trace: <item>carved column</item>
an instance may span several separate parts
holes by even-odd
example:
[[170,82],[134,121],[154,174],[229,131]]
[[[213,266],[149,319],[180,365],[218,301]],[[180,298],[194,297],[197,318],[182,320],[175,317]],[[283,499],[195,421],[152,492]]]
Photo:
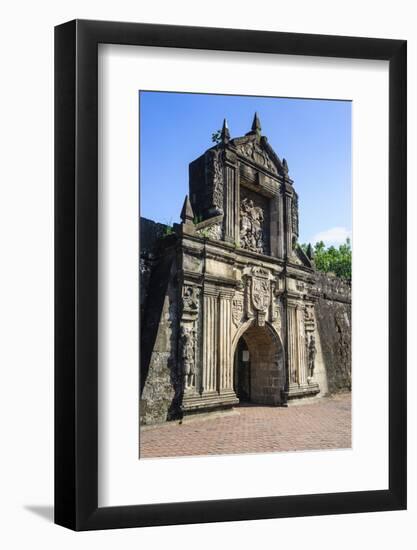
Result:
[[227,291],[223,290],[220,292],[219,311],[219,377],[219,388],[220,392],[229,391],[233,391],[233,368],[231,352],[231,348],[232,310],[232,299],[233,291]]
[[215,391],[218,385],[217,376],[217,343],[218,291],[214,288],[205,286],[203,298],[203,345],[202,362],[203,366],[202,371],[202,388],[203,392]]

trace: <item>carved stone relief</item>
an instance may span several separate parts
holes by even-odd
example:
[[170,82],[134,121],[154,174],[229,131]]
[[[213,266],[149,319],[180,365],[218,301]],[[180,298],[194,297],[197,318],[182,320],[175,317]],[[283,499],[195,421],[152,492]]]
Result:
[[189,391],[193,390],[195,386],[196,360],[196,346],[199,308],[200,288],[193,285],[184,285],[182,289],[182,318],[179,339],[182,369],[184,384],[184,391]]
[[197,312],[199,304],[199,297],[200,289],[195,286],[183,286],[182,296],[183,306],[184,310],[189,310]]
[[275,165],[270,158],[264,149],[256,142],[252,141],[247,142],[242,144],[237,147],[238,153],[245,157],[249,159],[260,166],[265,168],[273,173],[277,174],[277,170]]
[[252,298],[253,304],[256,310],[261,311],[265,311],[268,307],[270,302],[269,283],[268,279],[263,279],[256,277],[252,277]]
[[214,224],[206,227],[197,231],[197,235],[213,240],[221,240],[222,236],[222,224],[220,223],[216,223]]
[[232,301],[232,319],[233,323],[237,326],[241,323],[244,317],[244,305],[243,296],[239,295],[235,295],[235,296]]
[[195,386],[195,337],[196,339],[195,330],[193,324],[189,323],[181,327],[180,336],[181,351],[184,379],[184,390],[189,390]]
[[317,352],[315,344],[315,325],[314,304],[306,304],[304,311],[305,344],[306,348],[308,377],[306,381],[310,384],[314,375],[315,359]]
[[222,152],[217,150],[212,150],[207,157],[206,168],[206,181],[212,185],[213,192],[212,199],[213,204],[221,214],[223,211],[223,187],[224,183],[223,166]]
[[269,278],[269,272],[261,268],[254,268],[251,284],[251,294],[253,306],[257,313],[257,318],[258,326],[262,326],[264,325],[271,299],[270,283]]
[[245,249],[264,254],[265,248],[264,236],[262,226],[264,219],[264,213],[261,207],[255,206],[251,199],[246,198],[241,201],[240,218],[240,245]]
[[296,288],[299,292],[303,292],[305,289],[305,283],[302,281],[296,281]]
[[315,326],[314,305],[312,304],[307,304],[304,309],[304,323],[307,341],[309,338],[309,334],[313,333],[315,330]]
[[308,374],[310,381],[312,377],[313,377],[315,364],[315,359],[317,352],[316,346],[315,343],[315,338],[314,334],[311,334],[310,339],[308,342],[307,346],[308,348],[307,352],[308,362]]
[[293,247],[297,246],[296,245],[299,233],[299,227],[298,206],[298,197],[296,193],[294,193],[292,201],[292,207],[291,211],[292,225],[293,243]]
[[309,322],[313,321],[314,323],[314,306],[309,304],[305,306],[305,322]]
[[270,313],[270,317],[271,321],[274,325],[279,333],[281,329],[281,314],[279,302],[279,296],[276,291],[277,287],[276,282],[271,282],[271,296]]

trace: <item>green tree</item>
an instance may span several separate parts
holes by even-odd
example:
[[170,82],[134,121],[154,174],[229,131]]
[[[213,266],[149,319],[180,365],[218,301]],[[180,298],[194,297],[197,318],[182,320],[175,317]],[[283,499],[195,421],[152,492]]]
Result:
[[[317,242],[314,246],[314,261],[317,270],[327,273],[334,273],[336,276],[347,279],[351,279],[351,274],[352,252],[350,239],[346,239],[346,242],[342,244],[337,248],[333,246],[326,247],[323,241]],[[307,244],[302,244],[301,247],[305,253],[307,251]]]
[[212,133],[212,142],[218,144],[220,143],[222,138],[221,137],[221,130],[217,130],[216,132]]

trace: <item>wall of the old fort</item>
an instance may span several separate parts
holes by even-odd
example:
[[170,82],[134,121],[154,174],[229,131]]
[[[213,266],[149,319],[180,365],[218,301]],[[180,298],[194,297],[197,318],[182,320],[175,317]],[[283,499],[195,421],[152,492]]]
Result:
[[[160,320],[154,344],[149,361],[149,368],[146,373],[142,372],[144,382],[140,402],[140,424],[150,424],[163,422],[175,416],[178,407],[176,401],[176,387],[178,386],[176,378],[177,368],[177,294],[173,284],[168,282],[159,316]],[[142,332],[142,342],[151,334],[145,319],[146,330]],[[141,360],[145,360],[142,353]]]
[[140,384],[141,388],[140,411],[140,424],[150,424],[167,421],[177,408],[177,399],[176,390],[178,386],[177,375],[178,301],[176,279],[176,259],[174,237],[168,235],[158,242],[159,238],[164,235],[165,226],[141,218],[140,288],[141,324],[140,351]]
[[316,285],[318,293],[318,299],[315,310],[318,334],[320,339],[317,360],[321,354],[326,371],[328,391],[330,394],[351,390],[351,288],[349,283],[339,278],[321,273],[316,273]]
[[[176,248],[174,235],[160,239],[164,234],[164,226],[145,220],[141,222],[141,231],[140,279],[141,321],[141,385],[140,418],[141,424],[151,424],[165,421],[178,415],[182,396],[180,386],[178,366],[178,341],[180,310],[178,290]],[[317,299],[315,307],[317,353],[313,380],[318,383],[320,388],[320,396],[351,390],[351,291],[350,284],[336,277],[316,272],[316,287],[315,292]]]

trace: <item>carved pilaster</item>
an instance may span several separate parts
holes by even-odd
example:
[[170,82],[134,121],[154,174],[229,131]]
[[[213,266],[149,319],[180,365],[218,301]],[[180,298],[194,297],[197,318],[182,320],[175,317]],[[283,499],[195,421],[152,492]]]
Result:
[[225,179],[224,208],[225,215],[224,218],[224,236],[225,240],[234,243],[236,239],[235,229],[236,223],[236,187],[235,168],[226,164],[225,171]]
[[233,390],[233,365],[231,349],[231,344],[232,300],[232,295],[228,292],[226,293],[220,292],[219,313],[219,388],[221,392],[227,390]]
[[304,321],[304,313],[301,306],[297,306],[296,311],[296,331],[297,335],[298,367],[298,376],[299,384],[302,385],[306,384],[307,380],[307,373],[306,350],[305,336]]
[[288,358],[289,382],[290,386],[294,385],[299,383],[298,370],[298,352],[297,348],[296,327],[296,308],[292,305],[288,304],[287,311],[288,339],[287,345],[288,347],[288,352],[287,350]]
[[290,258],[292,251],[292,223],[291,219],[292,205],[292,197],[290,193],[285,193],[285,211],[286,215],[285,224],[285,243],[286,255]]
[[277,209],[277,256],[280,258],[284,258],[285,254],[284,249],[284,233],[285,235],[284,226],[284,212],[283,197],[281,193],[276,197]]
[[217,342],[218,310],[218,293],[216,289],[212,288],[205,288],[203,298],[203,342],[202,365],[202,376],[201,391],[206,392],[215,391],[217,387]]

